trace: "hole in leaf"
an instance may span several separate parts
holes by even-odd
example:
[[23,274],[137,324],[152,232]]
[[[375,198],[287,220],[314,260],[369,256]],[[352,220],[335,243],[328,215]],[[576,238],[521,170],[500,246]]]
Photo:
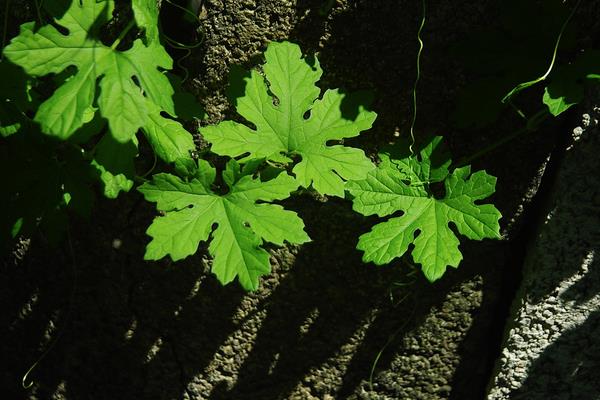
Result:
[[66,28],[54,22],[50,22],[50,26],[51,25],[60,33],[65,36],[68,36],[70,33],[70,31]]
[[131,77],[132,81],[136,84],[135,85],[141,88],[141,85],[138,78],[136,78],[138,77],[134,75],[132,76]]
[[304,114],[303,117],[306,121],[307,120],[310,118],[311,114],[311,110],[307,110]]
[[277,107],[280,103],[280,100],[274,95],[272,95],[272,101],[273,105]]
[[160,114],[160,116],[166,119],[173,120],[175,120],[172,116],[165,111],[161,111]]

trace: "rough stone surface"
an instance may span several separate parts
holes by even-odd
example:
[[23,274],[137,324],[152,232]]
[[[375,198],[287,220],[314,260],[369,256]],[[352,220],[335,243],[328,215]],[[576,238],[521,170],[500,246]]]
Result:
[[[203,246],[197,255],[180,262],[143,262],[146,229],[156,212],[135,193],[112,202],[99,201],[91,221],[74,221],[68,244],[57,250],[46,246],[43,240],[31,240],[27,257],[3,265],[0,277],[1,320],[0,359],[8,367],[0,370],[0,384],[7,399],[239,399],[475,399],[484,389],[491,355],[484,350],[490,337],[504,275],[512,273],[514,243],[504,240],[461,244],[464,260],[459,269],[449,271],[442,281],[432,285],[402,260],[381,268],[362,264],[355,239],[376,222],[355,214],[347,201],[302,195],[285,203],[301,215],[313,242],[300,247],[271,248],[273,272],[261,282],[261,290],[247,295],[235,284],[223,287],[209,274],[210,262]],[[326,11],[322,0],[207,0],[201,14],[205,42],[185,62],[191,77],[186,85],[199,96],[208,113],[206,124],[237,117],[224,96],[227,74],[233,64],[255,67],[269,40],[289,39],[300,44],[306,53],[318,52],[325,72],[321,86],[374,90],[378,120],[373,130],[351,143],[373,156],[379,147],[406,132],[411,114],[410,95],[415,74],[416,36],[420,9],[415,1],[338,0]],[[429,10],[419,94],[418,134],[445,134],[456,157],[467,155],[507,135],[518,123],[510,117],[484,133],[453,132],[450,119],[452,100],[467,78],[447,52],[450,44],[494,19],[494,13],[486,12],[487,1],[439,0]],[[473,165],[499,177],[495,201],[508,222],[503,232],[508,240],[521,230],[530,199],[536,191],[553,142],[553,132],[544,131],[544,141],[532,134],[513,141],[511,151],[498,150]],[[41,354],[46,354],[29,378],[35,383],[28,391],[20,387],[21,376]]]
[[551,196],[548,200],[546,213],[525,263],[523,282],[513,306],[512,320],[489,394],[489,400],[512,399],[597,399],[600,395],[600,343],[597,339],[600,335],[600,169],[600,130],[598,124],[600,117],[600,92],[596,92],[590,99],[580,125],[574,129]]

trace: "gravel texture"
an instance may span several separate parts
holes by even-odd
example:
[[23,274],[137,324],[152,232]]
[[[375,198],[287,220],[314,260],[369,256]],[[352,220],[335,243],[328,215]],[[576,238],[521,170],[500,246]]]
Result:
[[600,399],[600,343],[597,339],[600,334],[600,177],[600,130],[598,124],[600,117],[600,92],[595,92],[590,98],[580,125],[573,130],[551,197],[547,199],[545,217],[539,227],[536,237],[525,262],[523,283],[515,300],[505,343],[488,396],[489,400],[512,399],[553,399]]

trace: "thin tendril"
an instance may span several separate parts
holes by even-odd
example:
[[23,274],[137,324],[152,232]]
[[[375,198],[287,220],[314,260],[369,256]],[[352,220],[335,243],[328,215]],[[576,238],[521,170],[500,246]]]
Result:
[[[202,34],[202,38],[195,43],[190,45],[181,43],[173,39],[163,32],[160,33],[165,40],[167,45],[173,48],[186,51],[186,54],[178,59],[176,63],[178,67],[184,71],[184,76],[182,79],[182,84],[187,80],[189,76],[189,72],[187,68],[183,65],[183,61],[189,57],[192,53],[192,49],[199,47],[204,41],[204,34]],[[190,10],[175,3],[170,0],[164,0],[169,4],[181,10],[187,14],[193,17],[200,26],[201,24],[201,19],[194,13],[190,11]],[[203,7],[204,0],[199,5],[200,11]]]
[[145,180],[148,175],[154,170],[157,164],[157,157],[155,153],[153,163],[150,169],[142,175],[140,177],[141,180]]
[[37,1],[39,0],[35,0],[34,2],[39,25],[42,25],[42,20],[41,11],[40,11],[42,6],[43,0],[39,2]]
[[[175,7],[178,8],[183,11],[189,15],[190,15],[200,23],[200,18],[194,13],[188,9],[170,0],[165,0],[166,2]],[[200,9],[201,9],[203,5],[203,1],[201,4],[200,2]]]
[[201,39],[192,45],[188,45],[178,42],[171,38],[166,34],[162,33],[162,35],[165,40],[167,45],[175,49],[184,50],[187,54],[177,59],[177,66],[184,71],[184,76],[181,82],[184,83],[189,77],[189,73],[188,69],[184,66],[182,62],[189,57],[192,53],[192,49],[199,47],[202,43],[204,39]]
[[418,32],[417,37],[419,44],[419,49],[417,54],[416,65],[416,78],[414,83],[412,95],[413,99],[413,112],[410,130],[411,142],[409,146],[409,150],[411,154],[411,156],[415,156],[414,150],[415,140],[414,131],[414,127],[416,122],[417,112],[417,87],[420,77],[420,59],[424,44],[421,38],[421,34],[425,24],[426,12],[426,5],[425,0],[422,0],[422,17]]
[[[65,331],[65,324],[48,348],[43,352],[22,377],[21,384],[24,389],[28,389],[32,387],[34,383],[34,379],[27,383],[30,375],[38,365],[50,352],[63,335]],[[69,306],[65,319],[65,323],[69,321],[74,302],[77,285],[77,273],[76,262],[69,228],[67,225],[67,240],[72,263],[71,263],[73,271],[73,286],[71,292]]]
[[534,85],[544,80],[548,77],[552,70],[555,63],[560,42],[566,28],[579,6],[582,0],[579,0],[563,24],[556,40],[551,61],[549,66],[546,72],[541,76],[536,79],[518,84],[518,85],[511,90],[502,100],[502,103],[506,103],[514,95],[526,88]]

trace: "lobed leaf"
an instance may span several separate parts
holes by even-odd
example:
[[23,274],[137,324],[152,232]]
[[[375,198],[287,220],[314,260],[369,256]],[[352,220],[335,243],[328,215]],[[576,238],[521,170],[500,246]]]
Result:
[[168,255],[175,261],[195,253],[200,242],[210,240],[209,252],[213,258],[212,270],[222,284],[227,284],[237,277],[241,285],[247,290],[257,290],[259,283],[259,277],[270,272],[269,255],[262,247],[263,240],[281,245],[286,241],[293,243],[303,243],[310,240],[305,232],[302,220],[293,212],[285,210],[281,206],[264,202],[285,199],[299,185],[292,177],[283,173],[265,183],[249,175],[239,174],[240,168],[235,160],[231,160],[226,168],[229,178],[225,179],[230,190],[226,195],[216,194],[211,187],[215,178],[215,170],[205,160],[199,163],[196,177],[187,182],[169,174],[154,175],[152,181],[143,185],[138,189],[148,201],[157,202],[157,209],[166,214],[155,219],[146,232],[153,238],[146,248],[145,260],[156,260]]
[[320,89],[315,85],[322,73],[318,60],[303,59],[299,46],[288,42],[274,43],[269,44],[265,53],[264,78],[255,70],[245,77],[234,77],[229,93],[234,96],[236,109],[239,114],[254,125],[255,129],[233,121],[224,121],[217,125],[201,128],[202,135],[212,143],[212,150],[218,154],[236,157],[244,155],[242,162],[252,159],[265,159],[286,164],[291,162],[294,155],[301,156],[301,161],[293,167],[293,172],[302,187],[313,186],[319,193],[343,196],[345,181],[351,179],[363,179],[374,166],[361,150],[340,145],[328,145],[329,141],[358,136],[361,132],[370,128],[376,117],[376,113],[365,110],[364,99],[342,93],[337,90],[327,90],[319,100]]
[[[69,32],[65,36],[52,25],[43,26],[36,33],[33,23],[22,24],[20,32],[4,50],[5,56],[34,77],[60,73],[74,66],[76,71],[51,97],[41,104],[35,116],[45,133],[64,139],[68,138],[85,123],[83,118],[84,112],[92,107],[99,83],[100,93],[97,101],[100,113],[107,119],[113,136],[122,143],[128,142],[148,118],[147,99],[171,115],[175,115],[172,97],[173,91],[168,79],[160,70],[172,68],[172,60],[156,39],[144,44],[141,39],[136,39],[129,50],[122,51],[106,46],[98,39],[100,27],[110,19],[114,8],[114,1],[81,0],[72,2],[67,12],[55,22]],[[147,38],[155,39],[156,33],[151,27],[156,21],[156,2],[149,0],[136,0],[134,4],[134,13],[141,27],[146,29]]]
[[[501,216],[498,210],[491,204],[476,204],[475,202],[489,196],[494,192],[496,179],[482,170],[471,174],[470,167],[458,168],[444,178],[445,196],[439,200],[429,191],[430,176],[439,176],[439,172],[430,168],[432,150],[439,142],[439,137],[433,140],[431,145],[420,152],[420,172],[414,176],[419,180],[411,183],[406,181],[408,167],[416,167],[416,156],[411,161],[406,158],[397,161],[383,155],[384,161],[362,181],[353,181],[348,183],[348,190],[353,197],[353,209],[364,215],[388,216],[400,210],[403,214],[376,225],[370,231],[359,238],[357,248],[364,251],[363,260],[380,265],[388,263],[407,252],[410,243],[414,244],[412,255],[415,262],[421,264],[425,276],[431,281],[439,279],[443,274],[448,266],[457,267],[463,257],[458,248],[459,240],[451,229],[449,224],[453,223],[459,233],[476,240],[500,237],[498,220]],[[443,163],[442,171],[449,163]]]
[[598,79],[596,74],[600,74],[600,51],[596,50],[591,50],[585,52],[577,57],[573,63],[560,67],[556,71],[551,77],[550,82],[545,89],[543,96],[543,101],[552,115],[557,116],[576,104],[583,100],[584,92],[584,83],[587,81],[593,81]]

